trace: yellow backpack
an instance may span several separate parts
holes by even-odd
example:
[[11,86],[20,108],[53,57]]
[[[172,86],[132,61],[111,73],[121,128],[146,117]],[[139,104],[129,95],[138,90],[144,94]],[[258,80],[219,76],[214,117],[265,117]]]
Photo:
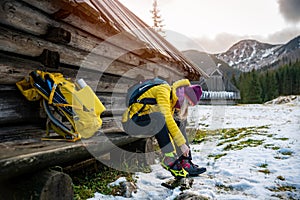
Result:
[[53,73],[37,70],[31,72],[29,76],[18,82],[16,84],[19,89],[28,101],[35,101],[42,100],[42,105],[48,117],[47,124],[47,137],[42,138],[45,140],[48,139],[53,139],[53,137],[49,137],[49,130],[52,129],[65,140],[70,141],[76,141],[81,138],[88,138],[94,135],[96,131],[100,129],[102,125],[102,121],[100,117],[101,113],[106,109],[93,91],[82,79],[78,80],[75,84],[68,79],[64,78],[61,73]]

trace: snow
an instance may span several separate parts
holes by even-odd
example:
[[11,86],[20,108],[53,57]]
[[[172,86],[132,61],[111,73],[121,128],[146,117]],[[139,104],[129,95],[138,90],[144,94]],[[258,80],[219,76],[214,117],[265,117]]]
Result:
[[126,182],[126,178],[125,177],[121,177],[119,178],[115,181],[109,184],[111,186],[117,186],[121,184],[122,182]]
[[[208,136],[206,140],[198,144],[190,145],[193,152],[193,162],[206,167],[208,171],[198,177],[193,177],[194,183],[192,188],[184,191],[204,196],[210,199],[277,199],[300,199],[300,104],[299,98],[294,101],[283,105],[272,104],[260,105],[214,106],[206,106],[200,105],[190,109],[189,118],[189,128],[205,130],[227,129],[231,128],[236,130],[240,128],[244,128],[251,133],[239,140],[230,143],[234,145],[241,141],[245,141],[250,139],[262,141],[262,144],[233,150],[224,150],[224,147],[229,144],[226,139],[222,139],[220,134]],[[172,190],[162,187],[161,183],[166,181],[172,177],[169,172],[165,170],[158,164],[153,164],[151,173],[136,173],[135,175],[137,182],[137,191],[131,199],[162,199],[171,200],[182,192],[178,188]],[[96,193],[94,198],[89,200],[107,199],[110,200],[127,199],[129,198],[108,196]],[[226,153],[225,155],[217,159],[208,155],[219,155]]]

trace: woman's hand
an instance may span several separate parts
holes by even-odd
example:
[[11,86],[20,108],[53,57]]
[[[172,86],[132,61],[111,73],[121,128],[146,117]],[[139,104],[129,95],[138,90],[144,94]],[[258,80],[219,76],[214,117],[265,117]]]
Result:
[[185,144],[184,144],[180,146],[181,151],[183,155],[183,156],[188,157],[189,155],[189,151],[190,151],[189,147]]

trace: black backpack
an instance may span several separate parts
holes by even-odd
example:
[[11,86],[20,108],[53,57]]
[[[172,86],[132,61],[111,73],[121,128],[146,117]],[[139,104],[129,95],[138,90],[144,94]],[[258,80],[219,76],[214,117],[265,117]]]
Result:
[[139,97],[145,92],[151,88],[158,85],[164,84],[168,84],[166,81],[158,78],[153,78],[155,79],[149,79],[144,81],[140,83],[138,83],[130,87],[127,92],[126,101],[126,106],[128,107],[134,103],[138,103],[155,105],[157,103],[155,98],[143,98],[142,100],[138,100]]

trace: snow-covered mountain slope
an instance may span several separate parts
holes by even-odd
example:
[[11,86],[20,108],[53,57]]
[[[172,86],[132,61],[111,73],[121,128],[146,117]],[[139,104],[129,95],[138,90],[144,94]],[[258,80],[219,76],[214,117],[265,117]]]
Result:
[[245,72],[250,71],[253,69],[257,70],[266,67],[277,67],[283,64],[287,64],[291,62],[295,62],[297,59],[300,60],[300,36],[299,36],[284,44],[273,45],[259,42],[255,40],[243,40],[235,44],[227,51],[216,55],[218,59],[222,60],[234,68]]

